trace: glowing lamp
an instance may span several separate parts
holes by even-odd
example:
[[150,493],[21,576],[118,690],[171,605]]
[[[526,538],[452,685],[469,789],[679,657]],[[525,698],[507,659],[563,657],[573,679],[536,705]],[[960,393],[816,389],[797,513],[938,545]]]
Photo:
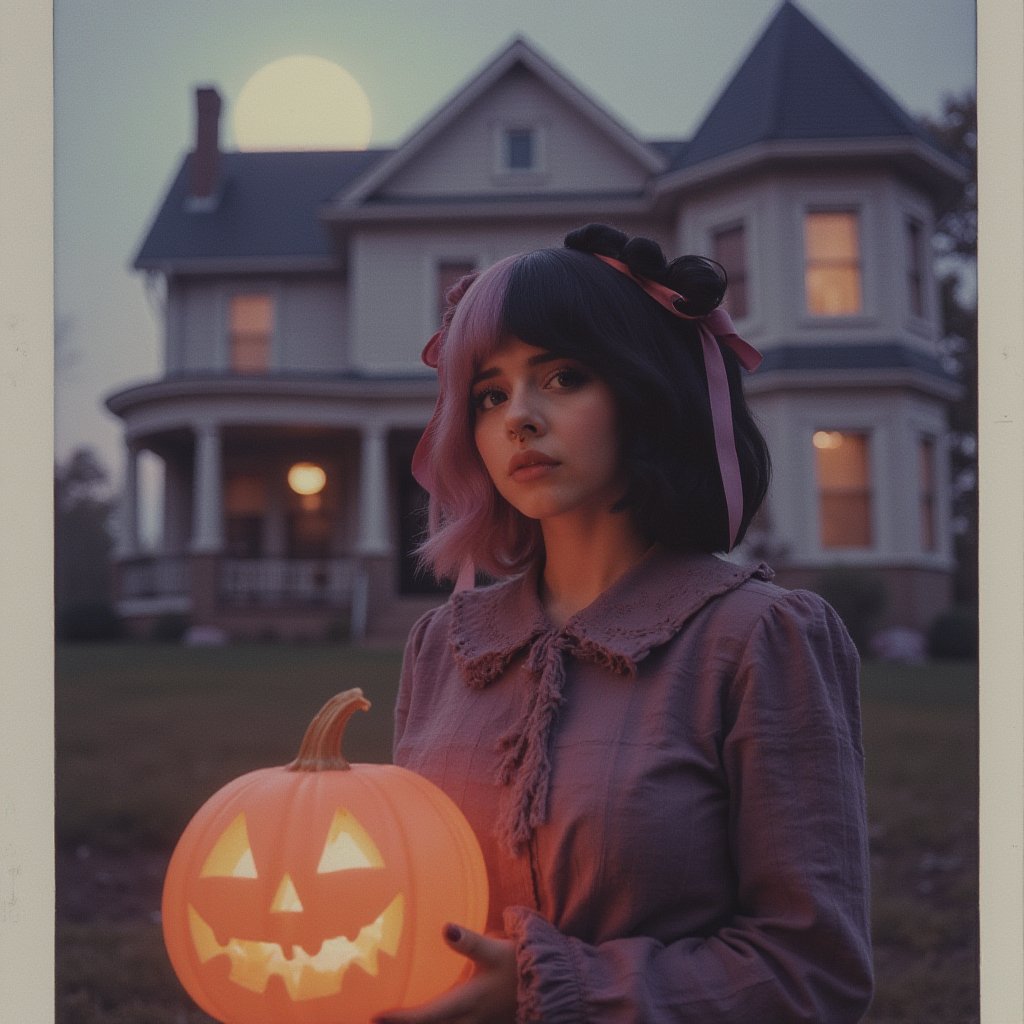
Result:
[[322,467],[312,463],[300,462],[291,466],[287,475],[287,480],[290,487],[295,493],[304,496],[316,495],[322,491],[326,483],[326,474]]
[[485,867],[476,838],[456,805],[436,786],[412,772],[393,765],[349,764],[341,753],[342,734],[354,710],[370,708],[359,689],[332,697],[312,722],[292,764],[249,772],[215,793],[188,824],[171,857],[164,885],[162,911],[165,945],[179,980],[204,1011],[225,1024],[363,1024],[381,1010],[417,1005],[444,992],[464,975],[467,961],[444,945],[440,931],[451,920],[481,931],[486,923],[488,892]]
[[820,450],[829,450],[836,449],[842,446],[843,442],[843,434],[838,431],[827,431],[819,430],[814,433],[812,439],[813,445]]

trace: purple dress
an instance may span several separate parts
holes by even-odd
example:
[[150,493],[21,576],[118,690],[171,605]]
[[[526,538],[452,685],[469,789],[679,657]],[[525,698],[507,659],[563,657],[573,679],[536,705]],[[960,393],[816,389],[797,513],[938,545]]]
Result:
[[558,631],[544,617],[535,574],[459,594],[418,621],[408,641],[396,714],[395,761],[433,780],[459,804],[480,840],[490,877],[490,928],[515,940],[519,975],[518,1021],[549,1024],[693,1022],[697,1024],[843,1024],[860,1020],[871,998],[872,976],[868,905],[869,880],[856,651],[836,613],[814,593],[778,589],[766,567],[738,567],[711,556],[673,553],[658,548]]

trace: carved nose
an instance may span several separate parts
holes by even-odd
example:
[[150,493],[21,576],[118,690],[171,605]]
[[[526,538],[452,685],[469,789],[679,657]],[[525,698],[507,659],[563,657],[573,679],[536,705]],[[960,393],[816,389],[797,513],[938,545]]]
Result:
[[290,875],[286,873],[283,877],[270,907],[271,912],[302,912],[304,908],[302,904]]

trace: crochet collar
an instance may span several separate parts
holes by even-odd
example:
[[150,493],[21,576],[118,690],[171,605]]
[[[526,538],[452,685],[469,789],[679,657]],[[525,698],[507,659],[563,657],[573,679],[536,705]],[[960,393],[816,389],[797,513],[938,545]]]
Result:
[[669,641],[696,612],[714,598],[743,584],[749,578],[771,579],[773,572],[766,564],[740,566],[703,553],[674,552],[657,545],[593,602],[568,620],[560,631],[549,622],[539,599],[539,570],[484,588],[461,591],[450,599],[452,614],[450,640],[456,661],[467,684],[482,688],[501,675],[514,658],[542,637],[559,638],[561,647],[580,659],[604,664],[622,676],[635,677],[638,663],[653,649]]

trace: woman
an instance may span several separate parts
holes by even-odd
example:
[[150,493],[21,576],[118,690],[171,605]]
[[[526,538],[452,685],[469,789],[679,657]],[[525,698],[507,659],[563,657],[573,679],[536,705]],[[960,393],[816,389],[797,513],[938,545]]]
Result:
[[[565,247],[509,258],[453,289],[447,322],[424,353],[439,372],[439,404],[416,453],[413,469],[431,492],[430,531],[421,554],[438,575],[461,578],[452,599],[420,620],[408,642],[397,711],[395,760],[435,781],[460,805],[479,837],[489,872],[492,911],[485,936],[451,924],[445,939],[473,963],[473,976],[429,1006],[380,1016],[385,1022],[734,1022],[853,1022],[863,1017],[871,992],[867,857],[856,651],[835,613],[814,594],[774,587],[769,568],[736,566],[713,556],[740,541],[768,486],[769,455],[742,397],[738,364],[758,361],[718,307],[726,283],[716,264],[691,256],[667,264],[657,244],[593,224],[568,235]],[[475,569],[500,582],[471,588]]]

